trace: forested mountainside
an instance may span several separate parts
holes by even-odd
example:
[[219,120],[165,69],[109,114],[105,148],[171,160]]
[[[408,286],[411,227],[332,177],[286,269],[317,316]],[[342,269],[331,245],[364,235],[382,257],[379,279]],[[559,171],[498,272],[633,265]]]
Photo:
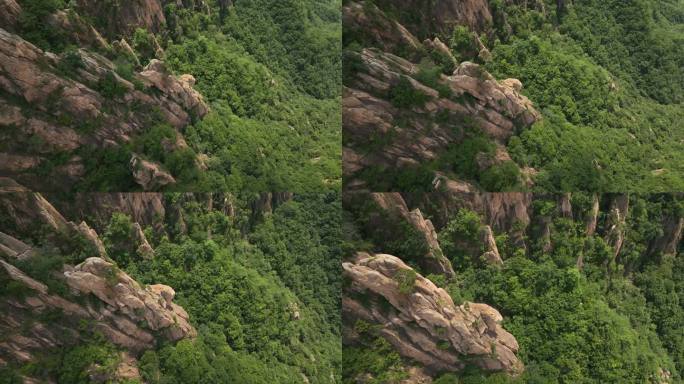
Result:
[[315,191],[339,189],[341,184],[340,113],[340,2],[336,0],[142,0],[127,1],[65,0],[0,0],[0,174],[11,177],[33,190],[130,191],[140,190],[197,191]]
[[341,202],[338,194],[293,195],[289,193],[246,195],[223,193],[87,193],[69,198],[29,192],[11,179],[1,178],[0,183],[0,377],[0,383],[176,383],[180,384],[205,383],[332,383],[341,381],[340,308],[341,275],[339,271]]
[[343,244],[343,383],[389,383],[681,383],[684,376],[684,260],[681,255],[684,220],[684,201],[681,195],[594,194],[460,193],[446,191],[427,193],[344,193]]
[[684,2],[678,0],[599,1],[595,0],[507,0],[429,1],[349,0],[343,2],[343,169],[346,190],[395,191],[521,191],[564,192],[580,190],[603,192],[634,192],[681,191],[684,186],[684,105]]

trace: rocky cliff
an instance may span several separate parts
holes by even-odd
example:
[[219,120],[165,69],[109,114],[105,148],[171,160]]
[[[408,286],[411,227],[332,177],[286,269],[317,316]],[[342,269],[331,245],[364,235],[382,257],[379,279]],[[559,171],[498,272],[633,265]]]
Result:
[[344,336],[345,343],[353,343],[357,335],[354,326],[359,320],[378,325],[376,332],[388,341],[404,357],[420,363],[430,372],[456,372],[464,369],[466,365],[474,365],[486,371],[503,371],[513,375],[519,374],[524,367],[515,354],[518,350],[518,344],[514,337],[501,327],[502,316],[493,308],[484,304],[466,302],[456,306],[446,291],[437,287],[429,280],[414,271],[397,257],[384,254],[359,253],[350,261],[343,263],[344,273],[351,282],[345,291],[343,300]]
[[[118,378],[135,378],[137,370],[136,357],[162,340],[172,342],[196,336],[196,331],[189,322],[189,316],[183,308],[174,303],[175,292],[171,287],[159,284],[143,286],[122,271],[109,259],[97,233],[84,222],[77,224],[67,220],[40,194],[27,191],[11,180],[0,178],[0,277],[1,283],[0,294],[0,366],[7,363],[20,364],[31,362],[52,349],[76,345],[94,333],[98,333],[125,352],[115,373]],[[141,231],[139,241],[151,249]],[[51,269],[45,270],[44,265],[49,265]]]
[[[138,56],[125,39],[109,42],[79,12],[86,16],[94,9],[103,10],[90,1],[79,1],[76,9],[57,10],[40,21],[59,32],[64,41],[80,48],[74,49],[45,50],[24,39],[24,35],[33,36],[25,27],[16,27],[16,22],[28,11],[11,1],[3,3],[5,19],[0,25],[0,138],[4,143],[0,148],[0,175],[10,176],[35,190],[57,190],[79,183],[92,168],[90,153],[112,149],[126,144],[160,124],[168,124],[175,133],[176,139],[170,139],[165,148],[169,152],[187,148],[182,133],[183,128],[207,114],[208,108],[202,97],[194,88],[194,78],[190,75],[175,76],[157,59],[141,65]],[[159,1],[141,1],[133,5],[115,5],[120,13],[107,13],[118,22],[104,23],[125,35],[132,28],[148,28],[151,32],[164,23]],[[133,154],[128,159],[131,177],[143,190],[158,189],[175,181],[168,171],[151,159],[145,159],[146,153]]]
[[[480,173],[503,163],[513,163],[504,146],[509,138],[539,119],[540,115],[529,100],[521,94],[522,84],[516,79],[495,80],[480,64],[453,56],[453,50],[438,38],[457,25],[468,25],[475,30],[484,30],[491,18],[487,4],[479,1],[460,2],[442,1],[423,13],[410,5],[418,18],[425,17],[429,20],[405,25],[398,19],[387,15],[394,6],[384,2],[377,6],[363,2],[351,2],[343,7],[348,46],[363,47],[345,50],[346,69],[343,78],[345,87],[343,93],[344,172],[347,190],[371,189],[368,183],[379,169],[392,173],[441,161],[448,150],[469,139],[482,136],[492,144],[489,150],[474,154]],[[476,188],[444,164],[437,164],[431,185],[422,185],[423,189],[442,189],[471,191]],[[474,33],[471,41],[475,60],[484,62],[489,52]],[[391,183],[382,190],[399,190],[398,186]],[[427,39],[422,44],[413,31]]]
[[[375,344],[368,337],[369,333],[386,341],[404,359],[399,370],[420,382],[428,383],[446,372],[461,372],[471,364],[486,372],[505,372],[512,376],[523,371],[523,364],[516,356],[518,348],[515,337],[502,328],[500,312],[488,305],[469,302],[458,305],[453,304],[468,287],[461,282],[467,276],[473,284],[472,268],[488,273],[499,273],[516,264],[507,263],[508,258],[522,258],[539,262],[552,260],[565,270],[576,267],[576,273],[601,273],[633,279],[635,271],[678,257],[681,248],[682,226],[682,195],[633,196],[625,194],[600,195],[581,193],[546,195],[527,193],[467,193],[442,191],[429,193],[346,193],[343,201],[347,213],[349,246],[351,250],[342,261],[347,283],[343,291],[343,343],[357,351]],[[655,227],[644,230],[643,222],[653,223]]]

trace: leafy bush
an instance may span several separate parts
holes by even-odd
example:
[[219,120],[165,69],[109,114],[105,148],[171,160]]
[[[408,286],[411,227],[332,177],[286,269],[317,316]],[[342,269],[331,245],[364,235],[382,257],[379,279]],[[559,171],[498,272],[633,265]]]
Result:
[[114,99],[119,98],[126,94],[128,90],[123,84],[119,82],[117,78],[113,72],[108,72],[105,76],[99,80],[96,86],[97,91],[104,97],[110,99]]
[[403,294],[408,294],[412,293],[415,287],[415,282],[417,277],[417,273],[412,269],[401,269],[395,274],[394,278],[399,285],[399,292]]
[[397,84],[392,87],[389,92],[389,99],[393,105],[399,108],[406,108],[421,107],[429,100],[429,96],[414,88],[410,81],[406,76],[402,76]]
[[480,183],[485,191],[500,191],[515,190],[520,187],[520,170],[517,164],[512,161],[507,161],[500,164],[494,165],[483,172],[480,177]]

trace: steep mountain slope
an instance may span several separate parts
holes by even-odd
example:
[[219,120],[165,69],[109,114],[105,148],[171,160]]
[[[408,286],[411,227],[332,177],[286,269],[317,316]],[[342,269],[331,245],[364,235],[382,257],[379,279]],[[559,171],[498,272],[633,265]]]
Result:
[[[336,194],[301,196],[289,193],[240,196],[231,194],[89,193],[69,198],[62,195],[43,195],[27,191],[11,179],[1,179],[0,204],[0,382],[77,383],[327,383],[340,381],[340,349],[339,198]],[[46,199],[54,201],[59,210]]]
[[586,194],[540,195],[528,193],[462,193],[445,191],[429,193],[351,193],[344,196],[345,255],[343,260],[346,282],[343,291],[343,382],[348,383],[521,383],[680,383],[684,372],[682,328],[684,324],[684,262],[681,257],[684,214],[680,195],[598,195]]
[[605,192],[634,191],[679,191],[682,187],[682,97],[684,90],[682,15],[684,5],[679,1],[600,2],[596,1],[443,1],[346,1],[343,6],[343,132],[345,188],[349,190],[394,191],[448,189],[454,191],[493,191],[516,190],[563,191],[586,190]]
[[339,13],[334,0],[252,1],[188,1],[142,0],[131,2],[66,1],[58,0],[3,0],[0,4],[0,48],[2,137],[0,174],[14,178],[34,190],[53,191],[70,189],[73,184],[82,191],[174,190],[320,190],[340,187],[339,110]]

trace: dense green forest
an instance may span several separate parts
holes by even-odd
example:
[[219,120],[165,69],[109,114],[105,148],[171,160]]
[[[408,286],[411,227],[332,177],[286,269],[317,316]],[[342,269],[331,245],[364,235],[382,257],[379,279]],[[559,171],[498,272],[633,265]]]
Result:
[[490,1],[495,18],[498,13],[507,13],[512,33],[495,26],[497,42],[493,42],[492,61],[486,65],[497,78],[514,77],[523,81],[525,93],[543,113],[545,119],[509,142],[510,155],[520,164],[533,166],[542,172],[536,178],[539,190],[570,191],[578,189],[604,191],[677,191],[682,189],[682,153],[684,82],[684,4],[680,1],[597,1],[583,0],[556,7],[555,2],[546,2],[546,14],[518,5],[506,5],[501,1]]
[[[457,276],[451,280],[440,274],[429,274],[420,267],[420,258],[425,256],[425,245],[410,226],[403,226],[387,215],[385,228],[369,229],[366,223],[377,208],[362,199],[345,206],[345,256],[349,257],[354,251],[363,250],[396,255],[448,292],[457,305],[469,301],[489,304],[499,310],[504,317],[503,326],[514,335],[520,345],[518,356],[525,365],[525,372],[515,379],[503,374],[485,374],[472,366],[460,373],[436,373],[435,384],[481,383],[680,383],[684,374],[684,340],[682,332],[684,325],[684,262],[679,251],[674,255],[664,255],[653,250],[654,239],[662,236],[666,217],[682,217],[682,199],[671,195],[629,196],[630,212],[625,223],[620,225],[625,235],[622,247],[616,257],[611,236],[601,230],[612,218],[603,201],[596,234],[587,236],[584,221],[578,218],[574,220],[560,214],[554,198],[537,196],[532,206],[534,217],[529,227],[514,224],[509,230],[494,232],[503,265],[492,265],[477,257],[477,250],[483,248],[477,233],[484,223],[483,216],[467,208],[452,210],[444,222],[444,213],[437,210],[439,198],[435,193],[434,209],[422,210],[439,216],[437,228],[440,248],[454,267]],[[371,383],[394,383],[409,376],[408,368],[418,363],[403,359],[387,341],[372,330],[383,325],[371,325],[361,330],[366,335],[361,343],[351,343],[344,346],[343,382],[352,384],[361,375],[370,374]],[[587,212],[592,196],[578,193],[572,196],[573,212]],[[415,197],[424,203],[421,209],[431,204],[429,194]],[[475,253],[463,244],[477,244]]]
[[197,89],[211,102],[213,109],[203,120],[187,130],[188,143],[196,151],[214,157],[207,171],[191,174],[182,189],[194,190],[309,191],[339,188],[341,182],[339,141],[341,118],[339,110],[340,78],[339,40],[341,35],[339,1],[261,0],[257,1],[236,1],[223,17],[218,11],[211,18],[184,10],[175,10],[171,4],[164,9],[168,13],[179,12],[174,37],[167,48],[167,59],[172,68],[180,73],[191,73],[197,78]]
[[[275,208],[273,212],[252,210],[253,196],[231,197],[233,214],[207,207],[208,199],[222,200],[225,194],[165,194],[164,205],[177,208],[176,214],[159,219],[144,231],[154,250],[154,258],[144,257],[136,250],[132,219],[123,213],[114,213],[101,234],[108,256],[125,272],[142,284],[167,284],[176,291],[175,301],[188,312],[192,325],[198,330],[198,337],[173,343],[157,338],[156,347],[137,356],[141,381],[150,384],[236,383],[255,384],[280,383],[330,383],[339,381],[341,358],[339,309],[341,277],[339,273],[340,248],[339,239],[341,202],[338,193],[299,195]],[[26,375],[40,380],[51,379],[61,383],[91,383],[94,363],[103,374],[110,374],[120,361],[118,348],[83,321],[79,326],[84,342],[44,350],[28,363],[0,367],[0,383],[22,382],[17,375]],[[93,249],[76,242],[66,247],[41,233],[28,234],[41,253],[24,261],[11,261],[31,276],[47,283],[51,293],[82,302],[70,296],[68,287],[58,276],[63,263],[74,265],[93,255]],[[14,281],[8,283],[3,269],[0,273],[0,298],[21,297],[22,287]],[[41,314],[36,321],[53,321],[68,315],[59,312]],[[5,232],[14,233],[11,227],[2,227]],[[115,381],[130,384],[139,381]]]

